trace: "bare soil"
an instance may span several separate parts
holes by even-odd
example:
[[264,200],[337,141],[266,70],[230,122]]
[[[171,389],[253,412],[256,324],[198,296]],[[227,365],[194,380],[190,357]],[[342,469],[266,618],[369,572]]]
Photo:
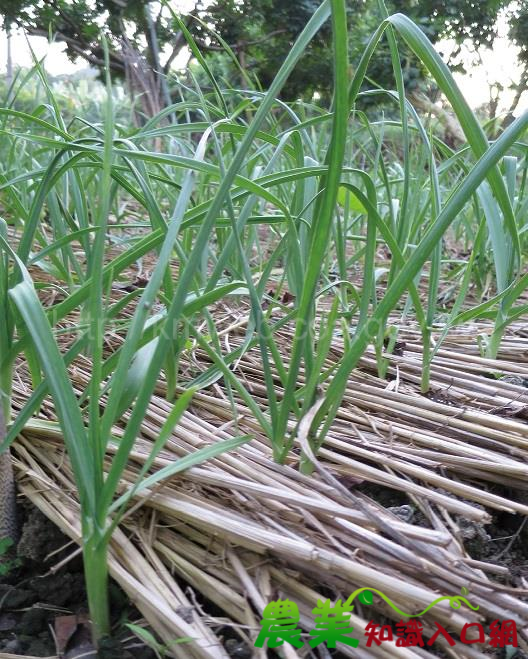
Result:
[[[0,653],[41,657],[57,656],[59,649],[64,659],[73,659],[81,654],[85,659],[90,649],[89,630],[85,624],[61,625],[72,629],[65,639],[57,638],[57,625],[63,616],[78,616],[81,621],[87,610],[81,555],[75,552],[75,547],[39,510],[25,502],[20,508],[22,533],[15,555],[11,559],[12,568],[0,580]],[[110,585],[112,615],[116,641],[104,648],[99,655],[105,659],[151,659],[155,656],[152,650],[146,647],[137,640],[130,640],[131,634],[122,626],[126,622],[131,622],[138,619],[138,614],[128,602],[126,597],[114,583]],[[65,647],[58,648],[58,642]]]

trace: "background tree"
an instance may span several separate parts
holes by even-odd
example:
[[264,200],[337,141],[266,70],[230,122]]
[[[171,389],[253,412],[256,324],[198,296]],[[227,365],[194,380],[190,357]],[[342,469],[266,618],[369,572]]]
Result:
[[[166,8],[158,1],[130,0],[0,0],[6,30],[13,24],[22,28],[30,35],[48,36],[51,32],[57,40],[65,43],[68,55],[73,59],[82,58],[92,66],[101,67],[103,63],[100,34],[104,33],[110,46],[110,62],[114,75],[125,78],[133,96],[142,99],[143,113],[151,115],[170,102],[167,79],[172,63],[185,45],[185,39]],[[241,80],[235,68],[223,54],[222,39],[230,46],[249,77],[264,88],[269,85],[298,35],[322,0],[196,0],[197,4],[186,16],[186,23],[205,54],[224,71],[228,80]],[[496,36],[498,14],[509,7],[510,37],[520,46],[524,72],[516,90],[515,107],[528,83],[528,1],[494,0],[386,0],[389,13],[403,12],[420,25],[433,42],[452,37],[458,46],[450,56],[450,66],[462,69],[461,44],[470,42],[476,49],[491,46]],[[329,22],[317,35],[283,90],[283,99],[311,98],[316,91],[323,97],[329,98],[332,76]],[[377,0],[347,0],[351,55],[351,61],[356,62],[382,17]],[[369,70],[369,76],[377,85],[392,88],[394,84],[389,52],[386,46],[378,51]],[[426,78],[422,68],[409,52],[402,48],[402,61],[407,89],[410,94],[423,90]]]
[[[302,27],[320,4],[321,0],[214,0],[202,0],[197,9],[204,22],[211,27],[230,45],[245,68],[265,88],[286,56]],[[390,13],[403,12],[421,27],[433,43],[445,38],[454,39],[458,47],[451,53],[450,65],[461,70],[464,66],[460,58],[463,42],[470,42],[476,49],[492,45],[497,33],[497,19],[499,12],[512,4],[510,0],[488,0],[477,2],[469,0],[386,0],[387,9]],[[317,35],[283,91],[283,97],[289,100],[301,97],[308,98],[316,91],[327,97],[331,90],[332,70],[330,44],[330,29],[328,25]],[[347,0],[348,7],[351,61],[357,62],[370,36],[383,18],[376,0]],[[386,46],[378,51],[369,69],[369,77],[382,86],[392,88],[394,84],[389,51]],[[403,49],[403,66],[407,90],[411,93],[422,86],[424,79],[423,69],[409,52]],[[200,37],[200,45],[211,57],[221,46],[205,28],[194,26],[194,30]],[[526,43],[526,32],[516,33],[519,13],[526,12],[526,0],[515,4],[518,9],[511,13],[512,38]]]
[[[3,16],[3,27],[8,31],[13,25],[21,28],[29,35],[52,37],[66,45],[66,53],[73,61],[81,58],[93,67],[102,68],[104,63],[101,42],[101,33],[106,37],[110,51],[110,64],[113,74],[127,80],[130,93],[141,98],[143,111],[148,115],[152,115],[170,102],[166,80],[166,75],[173,61],[185,44],[180,30],[174,31],[169,12],[165,11],[159,2],[146,2],[142,0],[48,0],[35,2],[27,0],[0,0],[0,11]],[[160,62],[162,51],[165,50],[164,63]]]
[[528,88],[528,2],[523,0],[514,4],[510,12],[509,19],[510,28],[509,33],[510,38],[520,50],[519,57],[519,62],[521,65],[521,75],[518,84],[514,85],[515,95],[510,106],[508,114],[508,123],[512,122],[514,113],[518,106],[522,95]]

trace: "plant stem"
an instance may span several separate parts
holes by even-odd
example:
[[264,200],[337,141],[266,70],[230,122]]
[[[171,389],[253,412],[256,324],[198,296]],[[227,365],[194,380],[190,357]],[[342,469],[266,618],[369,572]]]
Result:
[[[12,461],[10,449],[9,448],[0,454],[0,492],[1,496],[0,515],[0,541],[10,537],[13,542],[17,542],[19,534],[17,519],[16,500],[16,489]],[[0,444],[2,444],[6,435],[6,428],[4,412],[4,405],[0,403]]]
[[110,634],[110,620],[108,594],[108,568],[107,564],[108,546],[102,537],[101,533],[91,529],[88,537],[84,534],[83,556],[84,564],[84,570],[88,603],[93,627],[92,634],[94,644],[97,649],[100,640]]

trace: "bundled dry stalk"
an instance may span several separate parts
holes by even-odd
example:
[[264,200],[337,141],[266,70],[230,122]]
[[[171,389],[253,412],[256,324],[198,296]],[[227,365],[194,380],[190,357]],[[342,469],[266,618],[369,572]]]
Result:
[[[304,476],[297,469],[299,457],[295,448],[285,466],[277,465],[249,410],[236,398],[232,401],[220,381],[198,393],[155,464],[158,469],[205,445],[246,431],[255,437],[250,444],[190,470],[153,491],[142,491],[112,541],[111,572],[165,644],[181,636],[194,637],[194,643],[171,646],[174,657],[227,657],[220,639],[228,626],[252,647],[264,605],[279,596],[299,603],[303,629],[310,629],[311,611],[318,597],[346,598],[359,586],[381,590],[402,610],[417,613],[441,595],[458,595],[467,586],[471,603],[479,606],[478,615],[463,607],[455,612],[444,602],[421,618],[427,634],[436,620],[455,633],[468,621],[515,618],[523,647],[527,650],[528,612],[526,580],[520,570],[513,579],[507,564],[472,556],[464,542],[473,536],[488,542],[485,526],[498,511],[527,515],[528,426],[521,417],[528,400],[522,377],[528,377],[528,368],[516,356],[528,349],[528,339],[515,336],[515,326],[498,360],[490,364],[470,348],[470,331],[452,333],[432,366],[432,397],[421,396],[415,374],[420,364],[419,338],[410,327],[403,332],[406,344],[403,356],[392,356],[389,383],[373,375],[374,357],[367,353],[350,381],[341,410],[319,455],[324,475]],[[69,536],[79,543],[79,513],[70,467],[65,457],[60,433],[52,422],[32,421],[14,446],[21,491]],[[351,623],[363,642],[357,650],[341,647],[345,656],[409,657],[432,656],[433,649],[401,648],[388,644],[366,650],[362,633],[369,618],[383,616],[396,622],[395,613],[378,597],[371,608],[356,604]],[[126,473],[123,489],[133,483],[171,407],[163,398],[164,382],[160,382]],[[257,353],[250,351],[236,364],[236,373],[266,410]],[[378,486],[400,492],[408,505],[385,508],[376,502]],[[231,350],[242,340],[245,319],[240,319],[220,331]],[[89,363],[79,360],[71,372],[80,392],[89,380]],[[198,350],[194,352],[186,368],[209,367]],[[490,369],[522,379],[489,380]],[[15,398],[20,404],[28,392],[15,384]],[[483,656],[471,646],[463,646],[464,657]],[[41,418],[53,418],[53,410],[46,402]],[[286,656],[304,656],[303,652],[288,648]],[[461,656],[446,646],[448,656]],[[336,338],[334,353],[342,349]]]

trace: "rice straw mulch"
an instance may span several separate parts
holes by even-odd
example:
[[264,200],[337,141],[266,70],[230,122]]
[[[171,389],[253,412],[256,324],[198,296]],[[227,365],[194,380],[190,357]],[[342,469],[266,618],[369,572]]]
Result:
[[[496,558],[473,556],[473,547],[491,542],[485,527],[497,514],[517,514],[519,530],[528,509],[528,425],[524,419],[528,404],[528,333],[521,324],[510,328],[496,362],[480,357],[476,338],[491,331],[484,323],[451,332],[434,361],[429,396],[419,394],[421,362],[420,335],[411,327],[401,329],[402,348],[391,359],[388,381],[376,377],[374,351],[367,353],[351,377],[341,410],[318,457],[318,467],[312,477],[298,472],[299,448],[297,444],[284,467],[273,463],[269,446],[244,403],[224,387],[222,379],[198,393],[155,464],[160,468],[203,446],[247,432],[255,438],[237,450],[189,470],[152,491],[142,491],[111,542],[110,572],[175,657],[228,657],[220,638],[228,626],[247,642],[256,658],[268,655],[253,646],[264,606],[278,597],[298,603],[304,632],[314,627],[312,610],[318,599],[345,599],[360,586],[380,590],[402,610],[416,614],[442,595],[456,596],[467,587],[469,601],[480,608],[476,614],[464,606],[454,610],[445,600],[421,618],[425,636],[433,634],[435,620],[455,634],[468,622],[515,618],[521,647],[528,651],[528,566],[507,564],[498,551]],[[21,491],[74,541],[79,542],[79,509],[70,468],[56,424],[49,401],[12,447]],[[365,649],[364,627],[371,618],[396,622],[401,618],[376,594],[372,607],[356,603],[350,620],[361,645],[356,649],[340,645],[342,657],[432,657],[440,646],[447,657],[483,657],[482,646],[460,645],[451,648],[439,639],[433,647],[400,648],[391,642]],[[161,381],[127,470],[124,486],[133,483],[170,409]],[[236,365],[235,373],[266,410],[265,390],[257,351],[248,351]],[[231,351],[243,341],[247,314],[232,323],[229,309],[225,310],[222,337]],[[89,380],[89,363],[79,359],[70,373],[80,392]],[[186,366],[194,370],[211,366],[197,349]],[[286,644],[280,649],[285,657],[316,656],[312,650],[295,650]],[[29,393],[21,382],[14,381],[15,407],[20,406]],[[337,358],[343,345],[336,336],[331,355]],[[195,641],[176,645],[170,643],[183,635]],[[389,492],[398,504],[384,507]]]

